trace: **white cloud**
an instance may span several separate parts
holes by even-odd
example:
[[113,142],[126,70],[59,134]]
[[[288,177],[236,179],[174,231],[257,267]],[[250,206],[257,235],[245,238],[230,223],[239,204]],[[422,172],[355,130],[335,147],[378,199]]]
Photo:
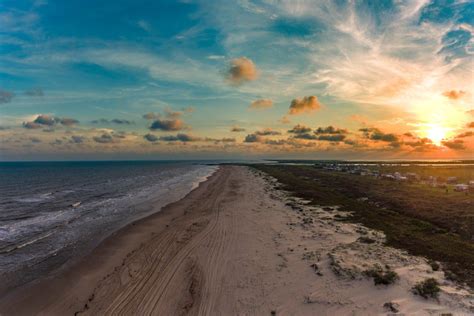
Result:
[[142,29],[147,32],[150,32],[151,31],[151,27],[149,23],[147,21],[143,20],[139,20],[137,23],[138,26]]

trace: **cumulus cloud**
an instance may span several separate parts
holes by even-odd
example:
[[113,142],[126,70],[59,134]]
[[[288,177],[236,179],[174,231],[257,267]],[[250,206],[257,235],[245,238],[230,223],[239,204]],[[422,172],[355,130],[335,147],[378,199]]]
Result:
[[23,122],[23,127],[27,129],[38,129],[43,127],[42,125],[37,123],[31,122]]
[[334,134],[330,135],[320,135],[318,136],[318,140],[323,141],[337,142],[342,141],[346,138],[346,135],[340,134]]
[[397,142],[398,140],[398,136],[392,133],[385,133],[380,130],[381,129],[375,128],[362,128],[358,130],[362,132],[363,132],[364,136],[370,140],[388,142]]
[[198,137],[197,137],[187,134],[180,133],[175,136],[174,135],[164,136],[160,137],[159,139],[163,141],[173,142],[177,141],[186,142],[192,142],[202,140]]
[[182,115],[186,113],[191,113],[195,111],[194,107],[189,106],[179,111],[172,110],[172,109],[168,107],[163,110],[163,114],[159,113],[150,112],[143,115],[143,118],[149,120],[157,120],[166,118],[167,119],[177,119],[181,118]]
[[152,130],[172,131],[176,131],[184,129],[184,123],[179,119],[157,119],[150,125],[149,129]]
[[346,135],[340,134],[333,134],[335,135],[327,134],[321,135],[306,133],[302,133],[300,134],[296,134],[293,138],[299,139],[310,140],[325,141],[334,142],[338,142],[343,141],[346,137]]
[[102,118],[100,119],[91,121],[92,124],[113,124],[124,125],[128,125],[135,124],[133,123],[135,122],[124,119],[119,119],[117,118],[109,120],[104,118]]
[[60,124],[69,127],[79,123],[79,121],[75,119],[71,118],[61,118],[49,115],[45,115],[41,114],[36,117],[33,121],[29,122],[23,122],[23,127],[29,129],[36,129],[40,128],[45,127],[49,128],[51,130],[54,125]]
[[279,146],[286,145],[287,143],[287,141],[283,139],[278,139],[280,140],[265,140],[265,144],[275,146]]
[[344,140],[348,131],[344,129],[340,129],[332,126],[320,127],[316,129],[311,133],[312,129],[308,127],[298,124],[292,129],[288,131],[289,133],[296,134],[293,138],[299,139],[312,140],[326,141],[333,142],[339,142]]
[[447,91],[443,92],[443,96],[444,96],[450,99],[455,100],[462,98],[466,93],[465,91],[461,90],[449,90],[451,91]]
[[454,150],[462,150],[466,149],[465,144],[464,146],[464,141],[460,139],[457,139],[453,140],[445,140],[441,141],[441,144],[444,146]]
[[463,138],[470,137],[474,136],[474,132],[472,131],[468,131],[457,135],[456,138]]
[[[172,119],[176,119],[180,118],[183,114],[183,111],[175,111],[169,108],[165,108],[163,111],[166,118]],[[190,113],[194,111],[193,109],[189,111],[186,113]]]
[[293,99],[289,107],[289,114],[292,115],[299,114],[307,112],[312,112],[317,110],[321,108],[321,105],[316,96],[306,96],[301,99]]
[[114,137],[109,133],[103,133],[102,135],[98,136],[94,136],[93,139],[95,142],[100,143],[106,144],[107,143],[113,143],[114,141]]
[[474,122],[471,122],[467,124],[467,128],[474,128]]
[[239,126],[235,126],[233,127],[232,127],[230,131],[233,132],[244,132],[245,130],[245,128],[237,127]]
[[293,138],[309,140],[317,140],[318,138],[318,136],[313,134],[307,133],[299,133],[301,134],[296,134]]
[[259,99],[254,101],[249,105],[249,109],[253,109],[257,110],[268,109],[272,107],[273,105],[273,101],[270,99]]
[[150,133],[147,134],[143,136],[145,140],[149,141],[150,142],[155,142],[159,140],[160,139],[156,136],[152,134],[148,134]]
[[51,126],[55,125],[58,121],[58,119],[52,116],[46,115],[38,115],[34,121],[32,122],[42,125]]
[[14,93],[10,91],[0,89],[0,104],[9,103],[13,99],[14,95]]
[[44,93],[42,89],[40,88],[32,88],[30,89],[25,91],[24,94],[27,96],[33,97],[37,97],[44,96]]
[[320,127],[317,129],[315,131],[316,134],[346,134],[349,132],[345,129],[342,129],[331,126],[326,126],[328,127]]
[[181,118],[184,113],[190,113],[195,110],[190,107],[183,109],[183,111],[175,111],[169,108],[163,109],[163,114],[151,112],[143,115],[143,118],[150,120],[154,120],[148,129],[152,130],[175,131],[184,130],[186,127],[184,123]]
[[292,129],[288,130],[289,133],[298,134],[303,134],[311,132],[312,130],[311,128],[303,125],[297,124],[299,125],[294,126]]
[[239,57],[241,58],[236,58],[232,60],[229,68],[227,74],[227,78],[232,84],[237,85],[243,84],[244,82],[251,81],[255,80],[258,76],[258,72],[255,65],[252,60],[251,60],[246,57]]
[[63,125],[67,126],[71,126],[79,123],[79,121],[75,119],[71,118],[63,118],[59,119],[59,122]]
[[259,135],[253,134],[249,134],[245,137],[244,142],[249,143],[261,142],[263,141],[263,137]]
[[423,147],[427,145],[433,145],[432,140],[429,140],[431,139],[424,137],[426,138],[420,138],[413,141],[404,142],[405,145],[412,147]]
[[267,136],[280,135],[282,134],[278,131],[273,130],[270,128],[266,128],[260,131],[257,131],[253,134],[260,136]]

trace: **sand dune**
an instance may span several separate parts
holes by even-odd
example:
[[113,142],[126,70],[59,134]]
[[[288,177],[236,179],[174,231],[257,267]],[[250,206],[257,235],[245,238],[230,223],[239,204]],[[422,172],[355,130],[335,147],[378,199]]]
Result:
[[[383,235],[361,226],[337,221],[335,217],[345,216],[334,207],[310,207],[281,191],[273,190],[274,180],[244,167],[225,166],[182,200],[167,207],[159,213],[128,226],[106,240],[90,255],[64,273],[17,290],[0,301],[0,311],[6,315],[226,315],[383,315],[395,312],[383,304],[390,302],[401,313],[408,315],[439,315],[443,313],[466,315],[474,311],[474,298],[469,292],[443,279],[443,272],[434,272],[423,258],[412,257],[401,251],[383,246]],[[427,300],[412,294],[410,290],[414,283],[427,277],[435,277],[442,282],[442,291],[439,300]],[[394,285],[376,286],[362,271],[376,264],[391,267],[401,277]],[[363,242],[362,236],[370,238],[373,242]]]

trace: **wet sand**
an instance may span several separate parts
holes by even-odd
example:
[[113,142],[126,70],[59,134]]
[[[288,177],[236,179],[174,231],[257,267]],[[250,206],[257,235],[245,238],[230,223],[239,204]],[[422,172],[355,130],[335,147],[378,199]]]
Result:
[[[0,314],[5,315],[226,315],[288,315],[386,315],[394,312],[383,305],[389,302],[405,315],[439,315],[443,313],[466,315],[474,311],[474,298],[471,293],[445,280],[442,271],[433,272],[423,258],[412,257],[401,251],[383,246],[383,235],[369,230],[361,226],[337,221],[334,215],[343,216],[335,207],[318,208],[308,206],[273,188],[274,181],[245,167],[222,166],[213,176],[181,200],[168,206],[156,214],[129,225],[107,239],[89,255],[60,275],[19,288],[0,300]],[[387,286],[375,286],[373,281],[363,275],[362,270],[375,264],[390,265],[401,277],[395,284]],[[438,300],[427,300],[412,294],[410,290],[414,283],[427,277],[435,277],[442,283],[442,292]],[[360,241],[360,236],[369,236],[376,242],[369,244]]]

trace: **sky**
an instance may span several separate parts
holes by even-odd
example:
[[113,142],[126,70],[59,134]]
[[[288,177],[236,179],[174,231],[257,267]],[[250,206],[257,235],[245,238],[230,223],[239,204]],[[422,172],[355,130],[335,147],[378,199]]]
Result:
[[374,159],[474,159],[474,89],[473,60],[474,2],[463,0],[385,0],[375,1],[323,0],[313,1],[239,0],[219,1],[67,0],[1,0],[0,5],[0,160],[129,159],[238,159],[251,158]]

